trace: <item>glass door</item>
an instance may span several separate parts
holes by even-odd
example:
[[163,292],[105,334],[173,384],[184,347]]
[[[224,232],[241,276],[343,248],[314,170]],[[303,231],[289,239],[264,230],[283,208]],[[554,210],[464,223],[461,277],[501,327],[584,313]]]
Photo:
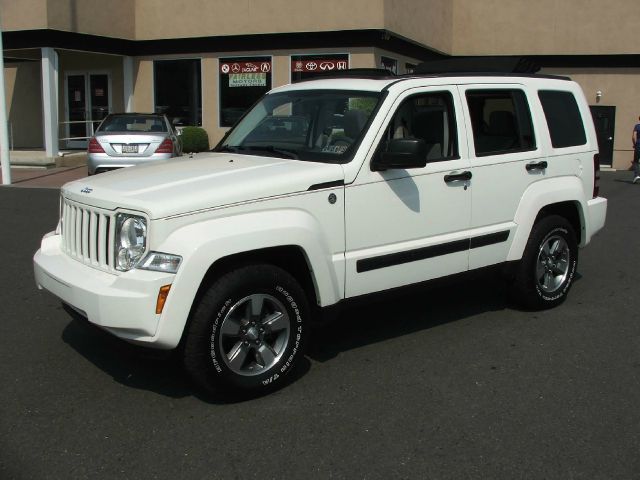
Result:
[[111,110],[110,77],[107,73],[84,73],[67,74],[65,79],[66,87],[66,102],[65,135],[67,148],[86,148],[88,140],[93,134],[99,124]]
[[89,74],[90,106],[90,117],[91,125],[87,126],[91,128],[90,134],[93,135],[100,123],[110,112],[110,107],[109,76],[106,74]]

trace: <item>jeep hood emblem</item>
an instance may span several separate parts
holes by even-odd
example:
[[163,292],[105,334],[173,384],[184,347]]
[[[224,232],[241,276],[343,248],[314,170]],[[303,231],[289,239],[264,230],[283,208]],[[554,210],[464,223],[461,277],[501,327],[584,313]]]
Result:
[[84,187],[81,191],[81,193],[85,193],[88,194],[92,192],[93,190],[92,188],[88,187]]

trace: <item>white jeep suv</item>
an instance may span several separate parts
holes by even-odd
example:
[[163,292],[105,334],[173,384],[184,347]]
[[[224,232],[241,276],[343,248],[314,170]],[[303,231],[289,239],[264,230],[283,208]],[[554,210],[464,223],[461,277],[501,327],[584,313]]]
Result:
[[94,324],[128,341],[164,349],[180,347],[188,373],[205,389],[259,392],[277,387],[303,354],[311,323],[354,298],[493,265],[505,265],[514,297],[528,308],[549,308],[565,300],[577,268],[578,252],[604,224],[607,201],[598,196],[598,145],[588,106],[578,85],[568,79],[531,75],[482,75],[478,74],[326,79],[303,82],[271,90],[239,122],[211,153],[121,170],[67,184],[61,190],[61,216],[57,230],[46,235],[34,258],[36,282]]

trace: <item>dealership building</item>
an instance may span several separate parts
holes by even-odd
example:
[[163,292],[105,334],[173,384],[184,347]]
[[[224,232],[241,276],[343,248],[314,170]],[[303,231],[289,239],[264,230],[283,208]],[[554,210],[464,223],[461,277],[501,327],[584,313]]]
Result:
[[640,114],[640,49],[636,34],[640,21],[639,0],[615,0],[611,2],[538,0],[350,0],[298,1],[275,0],[0,0],[7,110],[11,149],[43,150],[52,159],[61,150],[84,148],[98,123],[110,112],[165,112],[176,125],[198,125],[207,130],[213,146],[250,105],[271,88],[330,71],[352,68],[385,68],[399,74],[410,73],[419,62],[465,56],[526,56],[541,67],[540,73],[567,75],[581,84],[592,110],[599,136],[602,164],[627,169],[632,156],[631,132]]

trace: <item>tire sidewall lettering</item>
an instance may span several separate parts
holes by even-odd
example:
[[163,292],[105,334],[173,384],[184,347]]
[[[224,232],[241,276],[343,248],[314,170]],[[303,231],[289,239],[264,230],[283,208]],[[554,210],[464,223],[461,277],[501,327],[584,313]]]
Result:
[[219,341],[219,329],[231,305],[243,296],[239,295],[229,296],[218,310],[210,326],[209,348],[210,354],[210,364],[213,374],[223,376],[228,378],[235,377],[240,381],[254,380],[265,386],[273,384],[284,377],[294,364],[301,349],[301,343],[303,339],[303,323],[302,312],[297,301],[283,286],[277,285],[271,288],[253,288],[252,293],[262,292],[271,294],[283,301],[291,320],[289,340],[287,347],[280,360],[268,371],[254,377],[239,378],[239,376],[230,371],[221,357],[222,353],[218,345]]
[[[559,290],[551,294],[544,292],[538,284],[537,280],[534,279],[535,289],[536,292],[539,297],[546,302],[554,302],[566,295],[571,285],[575,274],[577,263],[574,252],[570,251],[571,256],[570,261],[570,265],[567,277]],[[538,252],[551,236],[559,234],[569,245],[569,231],[563,227],[556,227],[544,235],[543,239],[538,243]]]

